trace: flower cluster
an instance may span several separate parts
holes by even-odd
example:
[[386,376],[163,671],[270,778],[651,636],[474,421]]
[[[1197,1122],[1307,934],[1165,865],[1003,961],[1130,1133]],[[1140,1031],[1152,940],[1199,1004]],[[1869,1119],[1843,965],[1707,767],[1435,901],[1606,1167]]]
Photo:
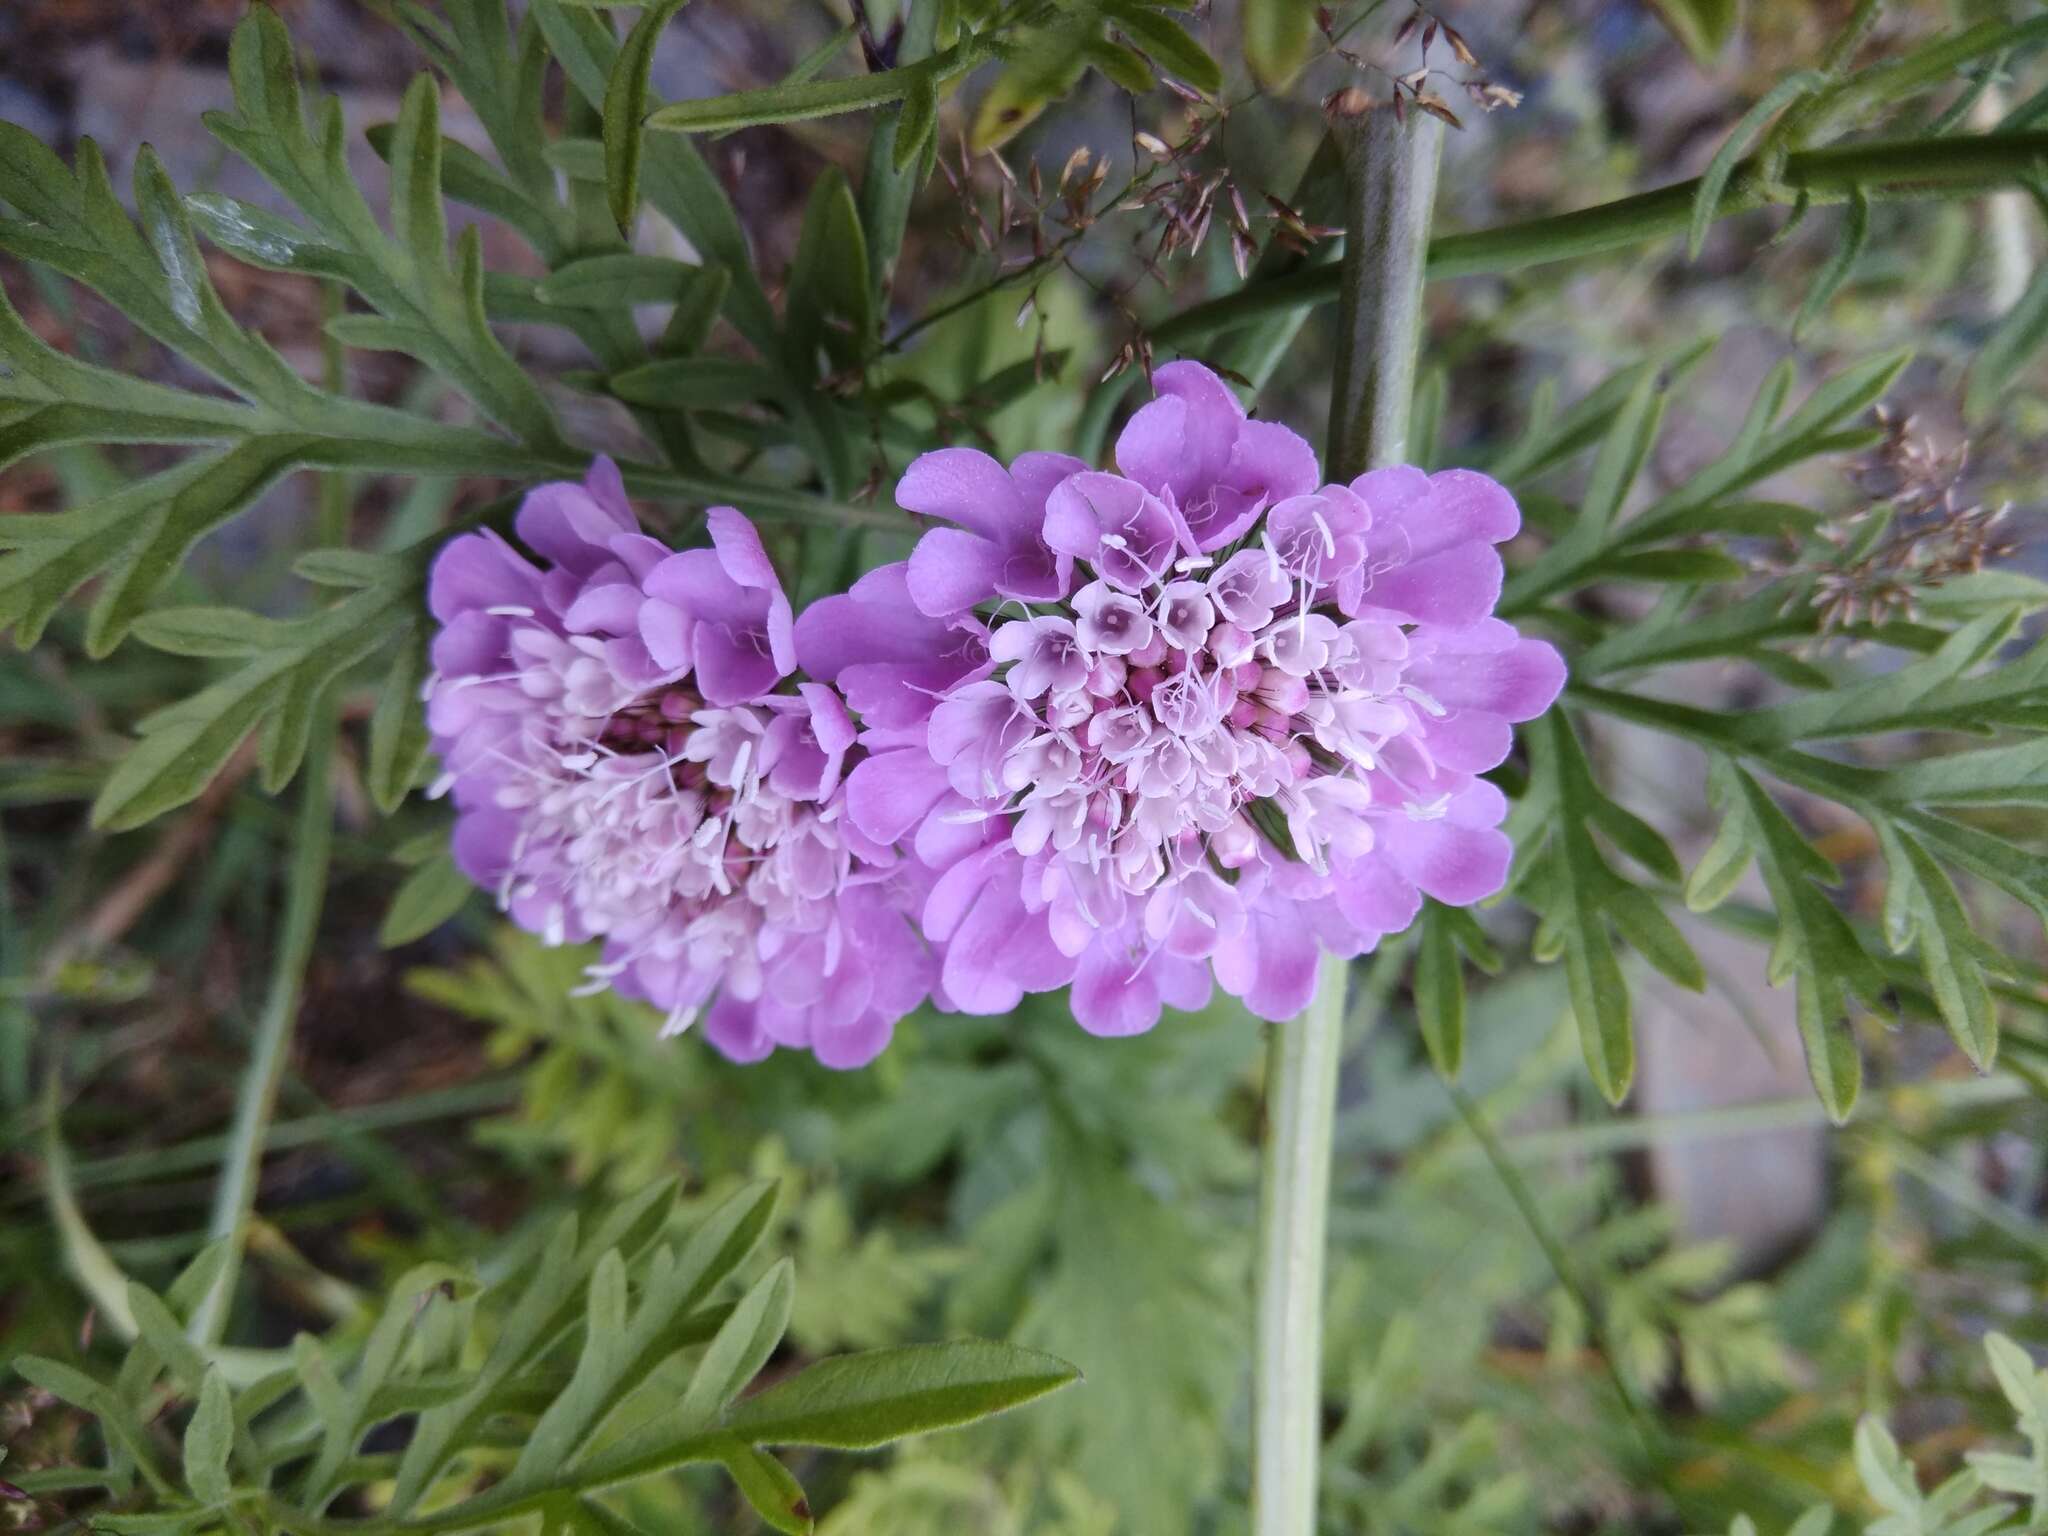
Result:
[[942,953],[941,1000],[968,1012],[1006,1011],[1023,993],[1071,983],[1074,1017],[1096,1034],[1148,1030],[1164,1005],[1199,1007],[1215,980],[1266,1019],[1293,1016],[1313,994],[1319,948],[1354,956],[1413,921],[1424,895],[1466,905],[1500,889],[1510,861],[1502,795],[1480,775],[1509,754],[1512,724],[1546,710],[1564,681],[1558,653],[1491,617],[1503,576],[1495,546],[1518,531],[1518,512],[1504,489],[1476,473],[1392,468],[1322,486],[1312,449],[1285,427],[1247,419],[1234,394],[1207,368],[1178,362],[1156,370],[1159,397],[1136,413],[1116,445],[1117,474],[1032,454],[1007,470],[974,450],[942,449],[913,463],[897,493],[902,506],[955,524],[926,532],[908,562],[809,608],[795,630],[800,665],[843,686],[864,719],[866,755],[847,781],[848,818],[873,840],[903,844],[934,873],[920,924]]
[[928,950],[905,920],[904,867],[891,848],[868,839],[842,815],[841,774],[857,730],[838,694],[814,681],[779,691],[793,670],[792,612],[756,531],[731,508],[709,513],[712,548],[675,553],[638,531],[615,468],[599,460],[584,485],[550,484],[529,495],[516,520],[519,539],[548,562],[542,570],[489,530],[456,538],[436,560],[429,602],[442,627],[434,642],[426,717],[458,815],[454,858],[522,926],[555,942],[604,941],[590,981],[655,1003],[678,1032],[700,1016],[712,1042],[734,1059],[757,1060],[777,1046],[807,1048],[829,1066],[861,1065],[886,1045],[895,1021],[927,997],[934,967]]
[[613,472],[534,493],[519,517],[519,537],[552,563],[545,574],[488,533],[457,540],[434,573],[438,639],[429,715],[461,813],[457,857],[527,927],[561,939],[603,938],[595,980],[656,1001],[679,1028],[707,1004],[706,1031],[733,1056],[804,1045],[832,1065],[866,1060],[918,1001],[976,1014],[1008,1011],[1027,993],[1071,984],[1075,1019],[1099,1035],[1148,1030],[1164,1006],[1200,1007],[1215,980],[1263,1018],[1291,1017],[1313,994],[1319,949],[1355,956],[1412,922],[1424,896],[1467,905],[1501,888],[1510,856],[1502,794],[1481,775],[1509,754],[1512,724],[1546,710],[1564,681],[1558,653],[1492,617],[1503,574],[1496,547],[1520,526],[1512,498],[1483,475],[1393,468],[1326,486],[1308,444],[1280,425],[1250,420],[1223,381],[1197,364],[1170,363],[1117,442],[1115,474],[1042,452],[1002,465],[978,451],[944,448],[912,463],[896,492],[901,507],[935,521],[910,555],[792,617],[754,530],[729,509],[710,514],[714,548],[673,554],[635,532]]

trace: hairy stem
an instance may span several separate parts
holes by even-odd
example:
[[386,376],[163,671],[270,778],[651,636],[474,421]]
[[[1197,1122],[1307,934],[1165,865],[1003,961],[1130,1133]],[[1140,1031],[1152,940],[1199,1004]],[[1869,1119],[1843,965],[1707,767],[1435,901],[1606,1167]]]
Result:
[[[1299,1017],[1271,1028],[1255,1295],[1253,1536],[1308,1536],[1315,1530],[1321,1427],[1321,1325],[1331,1153],[1348,971],[1345,960],[1324,956],[1313,1001]],[[1338,121],[1337,132],[1344,149],[1346,242],[1338,355],[1326,468],[1332,479],[1347,480],[1371,466],[1398,462],[1404,452],[1421,323],[1421,295],[1442,128],[1435,119],[1416,113],[1404,121],[1384,109]]]

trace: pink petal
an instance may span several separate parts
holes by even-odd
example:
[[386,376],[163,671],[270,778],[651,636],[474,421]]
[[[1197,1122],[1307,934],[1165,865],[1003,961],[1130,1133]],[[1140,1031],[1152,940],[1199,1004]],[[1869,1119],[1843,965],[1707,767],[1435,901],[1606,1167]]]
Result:
[[639,633],[652,658],[665,669],[676,671],[688,670],[693,658],[692,636],[694,625],[683,610],[668,602],[650,599],[642,604],[637,617]]
[[488,530],[451,539],[435,557],[429,581],[429,607],[435,618],[446,624],[463,612],[499,607],[538,607],[541,594],[541,573],[495,534]]
[[742,1065],[762,1061],[775,1050],[775,1041],[758,1025],[756,1004],[735,999],[729,994],[721,994],[708,1011],[703,1024],[704,1036],[727,1058]]
[[572,633],[587,634],[597,633],[626,634],[636,632],[643,599],[638,585],[613,583],[587,588],[570,606],[563,617],[565,627]]
[[1039,451],[1030,451],[1019,455],[1010,465],[1009,476],[1028,509],[1041,510],[1052,489],[1061,481],[1076,473],[1086,471],[1092,466],[1071,455]]
[[1103,1037],[1123,1037],[1147,1032],[1158,1022],[1161,1002],[1155,959],[1133,958],[1128,944],[1120,934],[1103,934],[1079,959],[1071,994],[1071,1007],[1076,1022],[1089,1033]]
[[848,1070],[867,1065],[885,1049],[892,1039],[894,1020],[871,1008],[846,1024],[836,1021],[845,1016],[831,1011],[813,1024],[811,1050],[814,1056],[822,1065],[837,1070]]
[[908,748],[874,754],[862,760],[846,778],[845,795],[848,815],[861,832],[878,843],[893,844],[899,841],[928,813],[948,788],[945,769],[920,748]]
[[1381,848],[1396,869],[1433,898],[1451,905],[1468,905],[1492,896],[1504,886],[1512,854],[1511,840],[1494,828],[1459,826],[1448,820],[1413,821],[1403,817],[1386,817],[1377,822]]
[[1419,621],[1451,625],[1473,623],[1490,615],[1502,588],[1502,564],[1499,554],[1487,543],[1469,542],[1449,547],[1417,561],[1375,573],[1366,587],[1366,601],[1373,607],[1396,611]]
[[921,455],[906,470],[896,489],[896,503],[906,511],[946,519],[1002,543],[1012,531],[1026,527],[1031,515],[1010,476],[995,459],[975,449],[944,448]]
[[1005,568],[1002,549],[978,534],[949,526],[927,530],[920,538],[908,562],[907,590],[918,612],[939,619],[963,612],[995,596]]
[[1507,653],[1441,653],[1422,659],[1409,669],[1407,678],[1448,709],[1487,711],[1515,721],[1533,719],[1549,708],[1565,682],[1565,665],[1555,648],[1540,640],[1522,639]]

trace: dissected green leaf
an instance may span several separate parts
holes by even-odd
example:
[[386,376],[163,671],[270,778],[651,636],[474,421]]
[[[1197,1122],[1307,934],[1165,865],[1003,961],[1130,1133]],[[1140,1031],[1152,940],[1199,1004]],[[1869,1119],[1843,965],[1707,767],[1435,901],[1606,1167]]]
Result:
[[643,153],[643,128],[649,113],[649,84],[655,46],[664,30],[689,0],[661,0],[645,9],[617,55],[603,99],[602,115],[607,197],[614,221],[622,231],[629,227],[639,201],[640,170]]
[[206,1372],[196,1410],[187,1425],[183,1440],[183,1465],[186,1482],[201,1503],[212,1507],[227,1503],[231,1492],[228,1464],[233,1442],[233,1418],[228,1387],[218,1371]]
[[1743,154],[1764,126],[1791,104],[1820,90],[1827,82],[1825,75],[1815,70],[1799,70],[1783,77],[1741,116],[1702,176],[1695,198],[1687,245],[1688,258],[1697,260],[1716,215],[1726,186]]
[[744,1296],[706,1348],[676,1414],[681,1422],[692,1427],[710,1424],[754,1377],[777,1347],[787,1328],[794,1295],[793,1264],[786,1258],[770,1268]]
[[1055,1391],[1079,1379],[1077,1370],[1052,1356],[1007,1344],[982,1341],[959,1341],[870,1351],[817,1362],[790,1378],[740,1402],[725,1418],[728,1430],[753,1445],[811,1445],[853,1450],[872,1449],[900,1438],[970,1423]]

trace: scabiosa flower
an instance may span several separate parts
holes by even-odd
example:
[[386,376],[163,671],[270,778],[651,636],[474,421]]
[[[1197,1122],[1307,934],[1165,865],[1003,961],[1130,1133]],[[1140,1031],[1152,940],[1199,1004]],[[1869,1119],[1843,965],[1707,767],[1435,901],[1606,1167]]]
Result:
[[454,858],[522,926],[554,943],[602,940],[589,984],[649,1000],[666,1013],[665,1034],[681,1031],[701,1016],[712,1043],[734,1059],[757,1060],[778,1046],[806,1048],[828,1066],[858,1066],[884,1047],[897,1020],[927,996],[935,963],[906,916],[905,903],[922,897],[915,868],[846,818],[843,773],[863,753],[843,696],[817,681],[779,691],[795,667],[791,609],[755,529],[730,507],[708,513],[712,547],[675,552],[638,531],[615,467],[599,459],[583,484],[549,484],[530,493],[515,520],[519,540],[544,559],[538,565],[490,530],[458,537],[436,558],[428,599],[438,622],[426,716],[457,813]]
[[1249,420],[1221,379],[1193,362],[1158,369],[1159,397],[1136,413],[1116,446],[1117,474],[1079,468],[1047,487],[1045,455],[1006,471],[981,455],[930,455],[911,466],[897,500],[977,530],[971,549],[955,529],[928,531],[908,565],[874,571],[853,593],[815,603],[795,625],[796,652],[807,672],[845,687],[865,715],[864,756],[847,778],[848,820],[875,843],[902,843],[935,874],[921,912],[926,935],[944,953],[936,1000],[965,1012],[1004,1012],[1028,993],[1071,983],[1076,1020],[1100,1035],[1147,1030],[1164,1006],[1200,1007],[1215,980],[1267,1019],[1297,1014],[1313,994],[1319,948],[1354,956],[1413,921],[1425,896],[1467,905],[1500,890],[1510,862],[1503,796],[1480,775],[1509,754],[1513,723],[1542,713],[1564,682],[1559,654],[1491,616],[1503,577],[1495,546],[1517,532],[1520,514],[1502,487],[1471,471],[1376,470],[1346,485],[1322,485],[1310,447],[1285,427]]

